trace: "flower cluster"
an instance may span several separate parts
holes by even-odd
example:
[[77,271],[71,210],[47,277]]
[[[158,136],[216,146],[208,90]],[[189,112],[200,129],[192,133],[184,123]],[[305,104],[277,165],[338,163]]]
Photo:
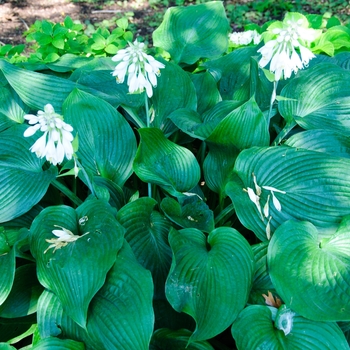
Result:
[[229,38],[232,43],[236,46],[243,46],[248,45],[253,42],[256,45],[260,43],[261,39],[261,35],[255,30],[247,30],[249,31],[241,32],[234,32],[229,35]]
[[65,156],[68,160],[72,158],[73,152],[72,142],[73,138],[72,132],[73,130],[72,126],[63,121],[63,117],[55,112],[53,107],[50,103],[44,106],[44,111],[38,111],[37,115],[28,114],[23,117],[32,125],[24,132],[24,137],[29,137],[35,134],[39,130],[44,133],[33,145],[30,149],[33,152],[40,158],[46,157],[46,159],[54,165],[60,164],[64,159]]
[[[274,73],[276,82],[282,78],[286,79],[290,77],[293,71],[295,74],[299,69],[303,69],[315,55],[311,51],[308,47],[312,41],[313,41],[321,34],[320,31],[308,28],[309,23],[306,18],[302,15],[294,13],[288,13],[283,22],[277,21],[268,27],[267,31],[264,35],[265,41],[265,45],[257,51],[263,55],[258,64],[263,68],[270,62],[270,71]],[[296,50],[296,49],[300,52],[300,57]]]
[[129,43],[129,47],[126,49],[119,50],[117,54],[111,59],[114,61],[119,63],[117,65],[112,73],[116,78],[118,83],[123,83],[126,75],[128,76],[127,81],[130,93],[139,93],[146,89],[147,97],[152,97],[153,93],[153,87],[156,87],[157,83],[157,78],[160,74],[160,69],[165,67],[163,64],[156,60],[151,56],[145,53],[145,44],[135,40],[134,43]]

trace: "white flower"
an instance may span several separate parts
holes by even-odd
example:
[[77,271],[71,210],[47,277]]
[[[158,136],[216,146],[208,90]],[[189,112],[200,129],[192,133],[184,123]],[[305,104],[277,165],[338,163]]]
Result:
[[[268,28],[266,35],[268,39],[264,46],[257,51],[263,55],[259,62],[260,67],[264,67],[270,62],[270,71],[275,74],[275,80],[287,79],[291,76],[292,72],[296,73],[299,69],[303,69],[309,62],[312,58],[316,57],[307,46],[316,39],[320,32],[316,30],[309,28],[307,19],[302,15],[296,13],[286,14],[285,20],[282,22],[277,21]],[[301,59],[299,56],[296,49],[300,51]]]
[[260,42],[261,38],[260,34],[255,30],[247,30],[249,31],[241,32],[234,32],[229,35],[230,40],[234,45],[239,46],[248,45],[253,42],[256,45]]
[[156,87],[157,83],[157,78],[160,74],[160,69],[166,67],[162,63],[156,60],[151,56],[146,54],[145,49],[145,44],[135,40],[134,43],[129,43],[129,47],[126,49],[119,50],[117,54],[111,59],[118,63],[111,75],[116,76],[117,83],[123,83],[126,76],[128,76],[127,83],[128,84],[130,93],[140,93],[146,89],[147,97],[152,97],[153,93],[153,87]]
[[36,153],[37,157],[41,158],[46,157],[46,159],[54,165],[60,164],[64,159],[64,157],[71,159],[74,152],[72,146],[73,136],[71,132],[73,131],[73,127],[63,121],[63,117],[55,112],[53,107],[50,103],[44,106],[44,111],[38,111],[37,115],[28,114],[23,117],[25,118],[31,126],[24,132],[24,137],[29,137],[35,134],[39,129],[43,134],[33,145],[30,149],[33,153]]
[[[281,204],[275,195],[274,191],[275,192],[282,193],[282,194],[286,194],[286,192],[281,190],[279,190],[273,187],[269,186],[262,186],[265,190],[269,190],[271,192],[273,204],[276,210],[280,212],[282,209]],[[268,198],[267,203],[269,200],[269,195]]]

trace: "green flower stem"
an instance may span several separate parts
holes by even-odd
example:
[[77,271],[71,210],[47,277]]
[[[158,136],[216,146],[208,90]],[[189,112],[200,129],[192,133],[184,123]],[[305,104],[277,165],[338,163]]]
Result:
[[[127,119],[131,120],[137,127],[142,128],[146,127],[145,123],[144,123],[134,110],[134,109],[131,108],[127,106],[122,105],[123,108],[129,115]],[[147,100],[147,97],[146,98]]]
[[69,189],[62,183],[56,179],[54,180],[50,183],[65,195],[77,206],[81,205],[83,202],[78,196]]
[[[148,97],[146,93],[144,93],[145,98],[145,102],[146,118],[146,123],[147,127],[150,127],[150,121],[149,110],[148,101]],[[148,184],[148,195],[151,199],[152,197],[152,186],[149,182]]]

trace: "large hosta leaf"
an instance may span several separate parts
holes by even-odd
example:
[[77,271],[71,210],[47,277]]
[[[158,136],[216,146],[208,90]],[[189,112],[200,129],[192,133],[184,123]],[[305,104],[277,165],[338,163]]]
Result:
[[200,167],[194,155],[187,149],[168,140],[159,129],[153,128],[143,128],[138,130],[140,134],[141,138],[140,144],[135,158],[133,168],[138,177],[143,181],[159,185],[171,194],[175,196],[182,192],[187,192],[197,185],[200,178]]
[[15,249],[13,248],[7,252],[2,251],[2,255],[0,257],[0,263],[2,268],[2,272],[0,276],[0,305],[4,303],[10,293],[14,281],[16,264],[15,255]]
[[109,179],[121,187],[132,173],[132,163],[136,150],[136,141],[135,136],[130,126],[122,116],[110,105],[104,101],[87,93],[80,91],[76,89],[69,95],[64,104],[63,109],[65,121],[72,125],[74,129],[79,135],[79,144],[78,157],[81,159],[83,166],[95,175],[100,175]]
[[153,41],[155,46],[160,47],[169,52],[175,62],[182,62],[192,64],[201,58],[216,58],[226,51],[228,43],[228,36],[229,27],[224,8],[221,2],[213,2],[215,1],[195,6],[183,7],[172,7],[166,11],[162,24],[153,32]]
[[170,229],[170,225],[168,220],[158,212],[153,209],[157,203],[155,200],[147,197],[142,197],[124,206],[117,214],[117,218],[126,230],[125,234],[125,238],[130,245],[139,263],[147,269],[151,271],[155,287],[155,293],[154,297],[157,299],[165,299],[165,281],[169,271],[171,263],[171,250],[168,241],[168,234]]
[[0,195],[0,222],[5,222],[17,217],[29,211],[45,194],[52,180],[54,180],[57,173],[56,167],[51,167],[47,170],[43,171],[42,166],[46,160],[40,159],[28,149],[35,143],[35,136],[27,138],[23,137],[23,134],[26,129],[25,125],[15,125],[1,133],[0,142],[0,176],[1,180]]
[[287,98],[280,101],[278,107],[281,114],[285,119],[289,121],[293,120],[305,129],[323,129],[336,131],[347,136],[350,136],[350,87],[348,83],[350,78],[350,72],[335,65],[323,63],[311,68],[305,72],[298,78],[293,79],[290,83],[285,86],[281,93],[283,97]]
[[152,307],[153,285],[150,273],[137,262],[128,244],[124,242],[124,245],[118,253],[115,263],[109,272],[105,283],[92,300],[88,314],[87,331],[71,321],[64,310],[58,298],[52,292],[44,292],[39,301],[38,312],[38,325],[41,337],[55,336],[59,335],[84,342],[87,350],[118,349],[148,349],[149,344],[153,329],[154,318]]
[[267,306],[253,305],[247,307],[241,312],[231,328],[231,331],[236,343],[238,350],[259,350],[263,349],[274,350],[286,349],[301,350],[324,350],[328,349],[341,350],[349,349],[344,335],[339,327],[336,323],[318,322],[309,320],[298,315],[283,305],[278,310],[274,308],[274,312]]
[[[73,320],[84,328],[86,324],[87,310],[91,300],[104,283],[107,273],[116,259],[116,255],[122,244],[123,229],[114,217],[114,210],[105,202],[101,200],[88,200],[75,210],[71,207],[63,206],[48,207],[37,216],[31,227],[31,250],[37,261],[38,278],[41,284],[55,293],[62,303],[65,311]],[[51,231],[62,227],[81,237],[76,240],[56,250],[46,240],[55,238]]]
[[290,220],[279,227],[272,238],[268,250],[268,263],[271,279],[277,291],[287,305],[303,316],[317,321],[350,321],[350,274],[349,270],[350,258],[350,215],[342,221],[337,232],[329,239],[323,239],[320,244],[317,229],[310,223],[305,221],[301,222]]
[[59,350],[64,350],[68,349],[73,350],[85,350],[85,347],[83,343],[68,339],[61,339],[52,337],[52,338],[41,339],[38,343],[33,346],[32,349],[39,350],[48,350],[52,349]]
[[[331,156],[324,153],[282,146],[282,147],[259,148],[255,147],[241,152],[236,161],[232,179],[226,186],[226,191],[234,203],[237,215],[244,226],[253,231],[260,240],[266,240],[270,228],[271,233],[281,224],[289,219],[307,220],[314,224],[325,235],[334,233],[343,217],[350,214],[350,177],[349,172],[350,160]],[[261,190],[260,199],[255,205],[247,193],[248,187],[257,194],[258,189],[254,183],[254,177]],[[280,203],[281,208],[276,207],[273,202],[274,196]],[[269,212],[264,214],[264,206],[269,207]],[[262,186],[269,186],[266,190]],[[274,189],[273,194],[269,187]]]
[[232,323],[247,301],[254,271],[254,260],[252,251],[248,243],[239,232],[232,228],[222,227],[212,231],[207,238],[202,232],[196,229],[184,229],[180,231],[172,230],[169,235],[169,240],[173,253],[173,261],[166,285],[166,296],[173,307],[178,313],[182,311],[192,316],[196,322],[196,329],[190,338],[189,342],[208,339],[222,332]]

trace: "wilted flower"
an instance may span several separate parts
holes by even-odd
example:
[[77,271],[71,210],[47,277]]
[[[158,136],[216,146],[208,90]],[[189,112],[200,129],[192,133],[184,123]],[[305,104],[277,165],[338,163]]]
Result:
[[229,35],[229,38],[232,43],[237,46],[241,46],[248,45],[253,42],[256,45],[260,42],[261,38],[260,34],[255,30],[247,30],[249,31],[241,32],[234,32]]
[[33,152],[40,158],[46,157],[46,159],[54,165],[59,164],[63,161],[64,157],[71,160],[73,153],[73,149],[72,145],[73,137],[72,133],[73,129],[72,126],[63,121],[63,117],[55,112],[53,107],[50,103],[44,106],[44,111],[38,111],[37,115],[28,114],[23,117],[32,125],[24,131],[24,136],[27,137],[34,135],[39,130],[44,133],[33,145],[30,149]]
[[[277,21],[268,27],[267,31],[264,35],[265,39],[265,45],[257,51],[263,55],[259,62],[260,67],[265,67],[270,61],[270,71],[275,74],[275,79],[277,82],[281,78],[287,79],[291,76],[292,72],[296,73],[299,69],[303,69],[315,55],[311,51],[308,47],[322,32],[308,27],[308,21],[303,15],[296,13],[287,14],[283,22]],[[296,50],[296,49],[300,51],[300,57]]]
[[151,56],[146,54],[145,49],[145,44],[135,40],[134,43],[129,43],[129,47],[118,51],[117,55],[112,58],[112,61],[119,62],[112,73],[116,78],[118,83],[123,83],[126,75],[128,76],[127,81],[130,93],[139,93],[146,89],[147,96],[152,98],[153,92],[152,86],[156,88],[157,82],[157,78],[160,74],[160,69],[166,67],[162,63],[156,60]]

